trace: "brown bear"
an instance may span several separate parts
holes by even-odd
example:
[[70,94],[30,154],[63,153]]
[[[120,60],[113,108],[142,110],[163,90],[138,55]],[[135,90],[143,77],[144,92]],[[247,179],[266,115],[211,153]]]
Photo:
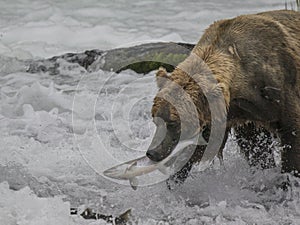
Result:
[[[223,20],[213,23],[205,32],[188,57],[174,69],[170,75],[161,67],[157,73],[157,80],[159,91],[154,100],[152,111],[153,120],[156,125],[156,133],[146,154],[152,161],[160,161],[169,155],[177,144],[180,138],[188,139],[200,132],[206,140],[212,142],[218,139],[211,139],[210,134],[212,126],[225,126],[224,135],[220,135],[221,141],[219,147],[222,153],[229,132],[233,130],[238,138],[238,143],[243,152],[247,155],[255,147],[261,147],[261,151],[257,152],[255,157],[261,160],[265,160],[264,151],[273,152],[269,144],[273,134],[280,138],[282,145],[282,172],[291,172],[296,175],[300,173],[300,13],[287,10],[278,10],[249,15],[244,15],[231,19]],[[198,145],[193,155],[185,166],[171,178],[178,182],[183,182],[194,164],[200,160],[207,146]],[[184,102],[178,87],[182,88],[189,96],[196,108],[198,116],[192,113],[189,117],[194,117],[194,122],[182,121],[181,114],[188,114],[190,105]],[[258,145],[255,135],[263,131],[266,136],[266,144]],[[218,113],[212,116],[212,106]],[[195,117],[198,124],[199,129],[195,129]],[[269,164],[274,165],[274,161],[270,160]],[[169,101],[170,96],[175,101]],[[177,102],[175,106],[172,102]]]

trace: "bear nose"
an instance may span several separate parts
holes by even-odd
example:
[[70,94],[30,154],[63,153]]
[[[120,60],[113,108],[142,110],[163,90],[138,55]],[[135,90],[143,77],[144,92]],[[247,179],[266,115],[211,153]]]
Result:
[[148,150],[146,154],[147,157],[153,161],[158,162],[162,160],[163,158],[161,154],[154,150]]

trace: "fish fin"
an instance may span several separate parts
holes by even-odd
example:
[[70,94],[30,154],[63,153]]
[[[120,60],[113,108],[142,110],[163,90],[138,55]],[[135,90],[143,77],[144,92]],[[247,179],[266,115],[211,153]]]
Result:
[[129,165],[128,166],[125,171],[126,172],[132,168],[133,167],[137,165],[137,161],[134,162]]
[[131,186],[134,190],[137,190],[138,183],[138,179],[135,177],[133,179],[132,177],[129,181]]

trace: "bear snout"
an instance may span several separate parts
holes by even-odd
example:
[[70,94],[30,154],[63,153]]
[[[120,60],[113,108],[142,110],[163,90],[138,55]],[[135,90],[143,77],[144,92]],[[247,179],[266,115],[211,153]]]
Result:
[[153,161],[158,162],[164,159],[163,155],[158,152],[155,150],[149,150],[146,152],[146,156]]
[[167,142],[166,139],[159,145],[153,148],[152,149],[150,144],[150,148],[146,151],[146,156],[153,161],[157,162],[161,161],[170,155],[172,151],[176,146],[177,142],[169,142],[167,137]]

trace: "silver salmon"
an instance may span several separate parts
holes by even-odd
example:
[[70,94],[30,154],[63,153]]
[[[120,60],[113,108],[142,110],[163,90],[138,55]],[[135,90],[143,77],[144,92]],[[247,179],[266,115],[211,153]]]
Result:
[[197,138],[190,139],[188,140],[180,141],[170,155],[161,161],[159,162],[155,162],[151,160],[146,156],[144,156],[122,163],[104,171],[103,174],[110,178],[122,180],[129,180],[131,186],[135,191],[138,185],[138,181],[137,177],[150,173],[156,170],[158,170],[162,173],[166,175],[176,171],[180,170],[183,165],[187,162],[194,152],[194,148],[192,149],[185,149],[187,146],[199,144],[204,145],[208,144],[202,137],[202,135],[200,135],[201,139]]

